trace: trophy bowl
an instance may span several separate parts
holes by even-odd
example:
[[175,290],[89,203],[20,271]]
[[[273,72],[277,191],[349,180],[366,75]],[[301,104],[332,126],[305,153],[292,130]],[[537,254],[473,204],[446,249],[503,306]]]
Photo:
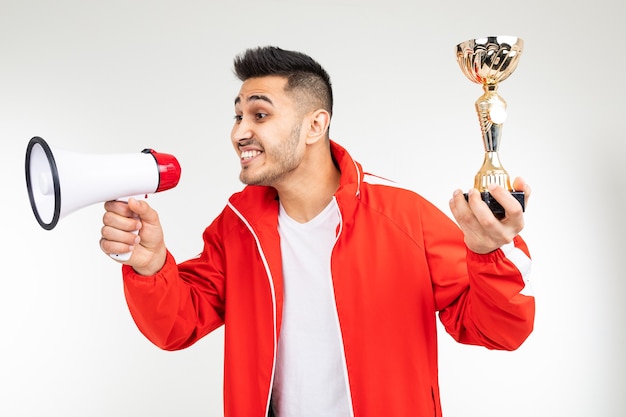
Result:
[[505,80],[513,73],[516,68],[523,49],[524,43],[521,38],[510,36],[493,36],[474,39],[463,42],[457,45],[457,60],[461,69],[468,79],[479,84],[496,84]]

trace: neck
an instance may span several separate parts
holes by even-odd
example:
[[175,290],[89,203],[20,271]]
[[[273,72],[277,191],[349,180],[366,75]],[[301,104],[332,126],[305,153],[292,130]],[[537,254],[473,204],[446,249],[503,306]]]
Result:
[[276,187],[282,206],[290,217],[300,223],[306,223],[318,215],[329,204],[338,188],[340,181],[340,172],[333,162],[329,148],[317,158],[309,158],[301,165],[304,169],[298,176],[287,183],[282,184]]

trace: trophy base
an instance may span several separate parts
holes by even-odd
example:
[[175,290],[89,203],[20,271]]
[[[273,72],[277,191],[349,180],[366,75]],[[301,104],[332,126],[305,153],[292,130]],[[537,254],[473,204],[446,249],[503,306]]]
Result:
[[[501,219],[505,217],[505,212],[502,206],[491,195],[488,191],[483,191],[485,192],[481,192],[481,197],[484,202],[488,205],[490,209],[493,213],[496,218]],[[522,207],[523,212],[525,210],[524,199],[524,192],[518,191],[512,191],[511,194],[519,202]],[[464,195],[466,200],[469,198],[466,192]]]

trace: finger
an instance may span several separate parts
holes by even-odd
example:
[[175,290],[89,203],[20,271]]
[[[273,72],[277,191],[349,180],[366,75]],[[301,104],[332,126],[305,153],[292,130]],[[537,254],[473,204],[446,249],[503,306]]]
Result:
[[[132,252],[135,248],[136,244],[130,244],[118,241],[112,240],[108,240],[104,238],[101,238],[100,243],[101,250],[108,255]],[[134,235],[137,240],[138,236]]]
[[453,192],[453,196],[449,202],[449,205],[454,217],[458,221],[471,214],[471,210],[469,208],[468,203],[465,198],[463,194],[462,190],[458,189]]
[[102,239],[109,241],[115,242],[119,242],[123,244],[130,245],[135,245],[140,242],[140,238],[137,232],[137,229],[128,231],[104,225],[101,229],[101,233]]
[[138,230],[142,227],[141,221],[137,217],[132,211],[129,211],[128,217],[123,214],[119,214],[113,211],[108,211],[104,213],[102,221],[104,225],[114,229],[119,229],[119,230],[128,232]]
[[461,191],[455,192],[454,196],[450,203],[453,208],[453,213],[458,224],[464,235],[464,240],[468,248],[477,253],[487,253],[492,251],[496,246],[492,241],[490,236],[486,234],[485,225],[481,222],[480,218],[486,218],[482,222],[493,222],[498,223],[486,204],[482,199],[480,193],[475,189],[470,189],[467,194],[467,202]]
[[[104,218],[105,225],[101,228],[101,233],[100,246],[102,251],[109,255],[113,253],[118,254],[132,252],[136,246],[140,241],[137,231],[141,227],[141,223],[135,219],[130,219],[111,212],[106,212]],[[115,224],[115,227],[106,224]],[[123,226],[127,223],[130,226]]]
[[529,198],[531,194],[531,187],[520,177],[516,177],[513,183],[513,186],[514,190],[524,192],[525,206],[527,205]]
[[[489,227],[498,222],[496,217],[489,207],[489,206],[483,199],[481,193],[476,189],[472,189],[468,191],[468,204],[477,222],[481,224],[481,228]],[[492,195],[494,198],[496,197]]]
[[476,190],[472,189],[467,192],[467,199],[461,190],[455,191],[451,203],[454,207],[451,207],[454,216],[460,228],[467,234],[475,234],[482,228],[476,215],[474,206],[478,205],[479,209],[484,207],[480,206],[486,206],[480,197],[480,195]]
[[113,201],[108,201],[104,203],[104,207],[105,211],[115,213],[125,217],[132,217],[133,213],[126,202],[117,200],[111,200]]
[[527,184],[526,184],[525,180],[521,177],[516,177],[513,182],[513,189],[516,191],[524,191],[525,193],[525,188]]
[[504,210],[505,214],[505,219],[517,218],[523,215],[523,211],[522,207],[517,200],[513,197],[509,191],[502,187],[492,184],[488,188],[489,192],[496,201],[501,205]]

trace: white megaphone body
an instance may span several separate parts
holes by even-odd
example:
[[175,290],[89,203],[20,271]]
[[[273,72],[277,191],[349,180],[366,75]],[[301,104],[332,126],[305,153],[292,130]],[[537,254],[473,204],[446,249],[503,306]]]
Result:
[[[27,187],[32,210],[40,226],[46,230],[52,230],[63,217],[77,210],[99,202],[114,200],[126,200],[130,197],[146,195],[174,188],[179,182],[181,171],[180,165],[174,156],[156,152],[150,149],[145,149],[141,152],[130,154],[112,154],[108,155],[86,154],[65,150],[53,150],[41,137],[33,137],[27,147],[25,165]],[[110,255],[115,259],[126,260],[130,257],[130,253]]]

